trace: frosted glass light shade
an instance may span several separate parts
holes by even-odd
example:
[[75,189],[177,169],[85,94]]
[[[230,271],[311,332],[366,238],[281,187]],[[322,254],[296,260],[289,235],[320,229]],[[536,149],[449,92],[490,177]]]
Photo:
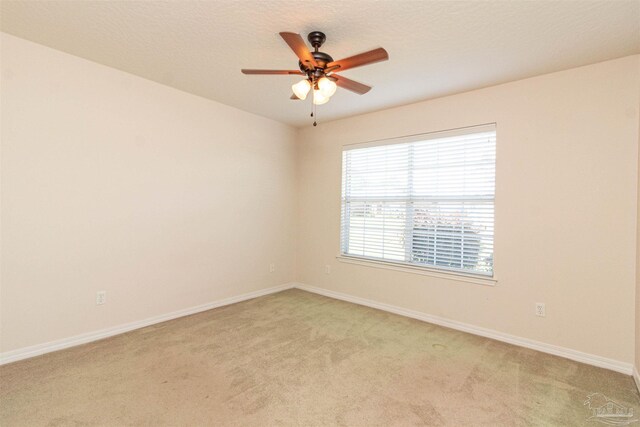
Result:
[[292,86],[292,90],[295,95],[301,100],[305,100],[307,95],[310,90],[311,86],[308,80],[303,80],[293,85]]
[[336,92],[337,86],[335,82],[326,77],[322,77],[318,82],[318,87],[321,93],[326,97],[330,97]]
[[314,88],[313,95],[313,103],[316,105],[320,105],[324,104],[328,102],[330,98],[329,97],[322,94],[320,90],[315,90]]

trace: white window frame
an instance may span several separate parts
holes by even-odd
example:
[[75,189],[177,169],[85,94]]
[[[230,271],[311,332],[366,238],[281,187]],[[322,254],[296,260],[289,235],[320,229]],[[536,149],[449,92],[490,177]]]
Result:
[[[497,283],[495,255],[495,244],[493,248],[493,258],[492,275],[486,275],[481,273],[469,272],[443,267],[383,259],[343,253],[343,244],[340,238],[337,260],[341,262],[357,265],[399,271],[408,273],[424,275],[457,281],[474,283],[493,286]],[[453,129],[405,136],[351,144],[344,144],[342,152],[353,149],[406,143],[451,137],[476,133],[491,131],[495,132],[497,137],[497,127],[496,123],[485,124]],[[495,216],[496,197],[494,189],[493,200],[494,215],[493,236],[493,243],[496,237]],[[343,233],[342,212],[342,190],[341,193],[341,209],[340,232],[341,238]],[[347,221],[350,215],[346,215]]]

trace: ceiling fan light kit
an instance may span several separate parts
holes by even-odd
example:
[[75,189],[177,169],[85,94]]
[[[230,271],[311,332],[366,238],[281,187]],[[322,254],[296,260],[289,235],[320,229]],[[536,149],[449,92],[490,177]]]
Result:
[[309,80],[305,79],[293,85],[292,86],[292,90],[295,95],[301,100],[305,100],[307,95],[309,92],[311,88],[311,84],[310,84]]
[[336,92],[337,88],[336,83],[327,77],[323,77],[318,80],[317,86],[319,90],[323,95],[327,97],[331,97]]
[[325,95],[319,90],[314,89],[313,94],[313,104],[316,105],[321,105],[325,104],[329,101],[330,97]]
[[325,34],[319,31],[310,32],[307,38],[314,50],[311,52],[300,35],[295,33],[283,32],[279,34],[299,58],[298,63],[300,70],[267,70],[245,69],[240,70],[245,74],[280,75],[301,75],[306,77],[302,80],[292,85],[293,94],[290,99],[297,100],[305,100],[313,88],[312,101],[314,106],[325,104],[335,93],[338,86],[361,95],[367,93],[371,87],[335,74],[335,72],[383,61],[388,59],[388,53],[383,48],[379,48],[334,62],[332,56],[318,50],[326,40]]

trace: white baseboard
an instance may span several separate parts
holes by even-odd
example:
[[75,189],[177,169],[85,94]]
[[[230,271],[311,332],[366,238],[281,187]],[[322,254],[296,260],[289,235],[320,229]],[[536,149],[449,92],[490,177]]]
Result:
[[215,301],[189,308],[125,324],[96,331],[85,333],[67,338],[5,352],[0,354],[0,365],[9,363],[33,357],[47,353],[95,341],[141,328],[166,321],[227,305],[282,291],[294,287],[293,283],[286,284],[277,286],[248,293],[237,296]]
[[587,364],[634,376],[636,384],[640,384],[640,379],[632,364],[582,352],[558,346],[511,335],[497,331],[407,309],[358,297],[300,283],[296,283],[294,287],[303,290],[341,300],[378,309],[457,330],[493,339],[515,345],[562,357]]
[[636,368],[631,364],[549,344],[515,336],[496,331],[428,314],[333,291],[300,283],[286,284],[256,291],[212,302],[146,319],[50,342],[22,348],[8,352],[0,353],[0,365],[22,360],[55,351],[87,343],[166,321],[270,294],[292,288],[296,288],[336,299],[370,307],[473,334],[558,356],[633,376],[637,386],[640,390],[640,376]]
[[640,393],[640,375],[638,371],[636,366],[633,366],[633,377],[637,388],[639,393]]

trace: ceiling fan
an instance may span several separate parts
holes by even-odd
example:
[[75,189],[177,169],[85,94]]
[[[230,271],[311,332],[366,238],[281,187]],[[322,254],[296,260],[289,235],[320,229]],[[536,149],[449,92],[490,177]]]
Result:
[[326,40],[325,34],[319,31],[310,32],[307,38],[314,50],[311,52],[299,34],[288,32],[280,32],[279,34],[299,58],[299,70],[275,70],[241,69],[242,73],[250,75],[299,75],[307,77],[292,86],[293,94],[290,99],[297,100],[304,100],[313,88],[313,105],[321,105],[326,103],[335,92],[338,86],[361,95],[367,93],[371,87],[334,73],[377,62],[388,60],[388,54],[385,49],[379,48],[336,61],[329,54],[318,51]]

